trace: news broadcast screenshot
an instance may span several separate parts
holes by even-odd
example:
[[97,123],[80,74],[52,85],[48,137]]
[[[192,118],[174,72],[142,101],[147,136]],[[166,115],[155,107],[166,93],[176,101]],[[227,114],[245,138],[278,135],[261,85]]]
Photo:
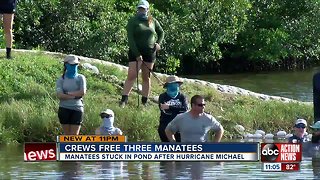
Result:
[[0,179],[139,179],[156,180],[193,179],[229,179],[233,180],[262,179],[320,179],[320,0],[0,0]]

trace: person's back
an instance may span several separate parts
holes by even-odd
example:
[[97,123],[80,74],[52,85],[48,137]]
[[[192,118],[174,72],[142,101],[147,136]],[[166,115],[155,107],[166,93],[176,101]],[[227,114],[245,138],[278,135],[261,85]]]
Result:
[[102,122],[101,126],[96,129],[95,134],[98,135],[122,135],[122,131],[118,128],[113,126],[114,120],[114,114],[112,110],[108,109],[106,110],[101,112],[100,115]]

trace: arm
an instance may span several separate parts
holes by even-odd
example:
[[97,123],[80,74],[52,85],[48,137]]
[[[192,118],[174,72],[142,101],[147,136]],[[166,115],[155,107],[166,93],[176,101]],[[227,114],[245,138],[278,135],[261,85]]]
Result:
[[162,110],[161,105],[162,104],[164,103],[164,93],[163,93],[159,95],[158,104],[160,110]]
[[172,131],[166,128],[165,131],[167,137],[170,142],[176,142],[174,134]]
[[86,93],[86,88],[87,90],[86,85],[86,79],[83,75],[79,76],[81,77],[80,80],[80,90],[71,92],[66,92],[66,94],[77,97],[78,98],[84,96]]
[[158,43],[160,46],[164,38],[164,32],[160,24],[156,19],[155,21],[155,30],[157,34],[157,38],[158,36],[156,43]]
[[134,25],[134,18],[130,18],[132,19],[129,19],[127,26],[127,35],[129,48],[132,52],[133,54],[136,58],[140,56],[141,56],[141,55],[136,45],[136,43],[134,39],[134,30],[135,26]]
[[170,142],[174,142],[176,141],[174,135],[178,130],[178,122],[180,117],[179,115],[175,117],[167,126],[165,130],[166,135],[168,139]]
[[118,128],[116,130],[116,134],[118,135],[122,135],[123,134],[121,130]]
[[221,129],[220,130],[215,132],[213,140],[215,142],[220,142],[222,138],[224,131],[223,127],[221,125]]
[[56,90],[57,96],[60,100],[64,100],[75,99],[75,96],[69,95],[65,93],[64,94],[63,87],[63,79],[61,78],[59,78],[56,83]]
[[212,127],[211,127],[214,131],[213,143],[214,142],[220,142],[222,138],[224,132],[224,128],[223,127],[214,117],[210,115],[211,123],[212,123]]

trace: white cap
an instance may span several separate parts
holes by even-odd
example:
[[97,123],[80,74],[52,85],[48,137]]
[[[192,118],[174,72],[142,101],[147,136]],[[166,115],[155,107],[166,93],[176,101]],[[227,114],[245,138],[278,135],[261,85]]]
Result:
[[140,7],[145,9],[149,9],[149,5],[148,1],[144,0],[140,0],[137,6],[137,8],[141,8]]
[[112,115],[114,118],[114,113],[111,109],[108,109],[101,111],[100,115],[101,114],[105,114]]
[[307,126],[307,121],[304,119],[297,119],[295,125],[302,123],[303,124],[306,126]]

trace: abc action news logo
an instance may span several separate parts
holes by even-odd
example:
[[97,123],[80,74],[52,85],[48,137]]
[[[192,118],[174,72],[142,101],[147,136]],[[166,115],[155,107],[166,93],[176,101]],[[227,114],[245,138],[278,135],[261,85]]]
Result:
[[262,143],[261,146],[261,162],[300,162],[302,159],[302,144],[294,143]]
[[57,157],[56,156],[56,143],[25,143],[24,146],[24,161],[56,161]]

